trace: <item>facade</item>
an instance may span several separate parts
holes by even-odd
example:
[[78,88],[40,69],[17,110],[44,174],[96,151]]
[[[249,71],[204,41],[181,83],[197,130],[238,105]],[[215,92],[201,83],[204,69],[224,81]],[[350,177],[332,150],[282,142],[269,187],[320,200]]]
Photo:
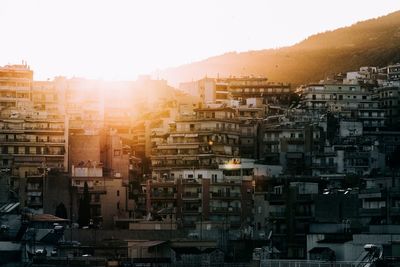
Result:
[[[79,203],[83,195],[85,182],[88,186],[90,197],[90,217],[95,225],[105,229],[113,228],[114,224],[114,219],[127,216],[128,204],[127,191],[127,187],[123,185],[123,182],[121,177],[104,176],[102,167],[98,165],[94,165],[90,162],[76,166],[72,166],[71,180],[72,192],[72,206],[73,214],[78,215]],[[73,220],[78,220],[76,216]]]
[[163,141],[158,143],[152,153],[151,159],[152,163],[153,173],[160,177],[169,172],[177,169],[198,168],[216,168],[221,164],[239,155],[239,123],[235,118],[236,114],[234,109],[227,107],[206,107],[197,109],[194,116],[183,116],[177,119],[165,136]]
[[31,101],[32,88],[33,76],[33,72],[26,63],[19,65],[7,65],[0,68],[0,109],[11,108],[27,108],[32,106]]
[[270,232],[273,246],[277,248],[283,258],[307,258],[306,243],[306,234],[308,231],[308,225],[314,220],[315,214],[315,200],[319,192],[319,184],[318,180],[313,181],[309,178],[297,179],[295,178],[291,179],[289,177],[281,179],[271,179],[267,185],[261,191],[257,190],[255,194],[255,218],[255,238],[265,238]]
[[[12,190],[19,193],[22,206],[43,210],[43,196],[47,183],[46,177],[54,174],[58,172],[66,172],[68,168],[68,137],[66,129],[66,122],[65,117],[56,103],[57,95],[53,88],[38,88],[37,85],[32,88],[32,72],[25,66],[23,69],[14,67],[13,71],[9,72],[18,77],[22,75],[21,81],[23,85],[18,85],[20,82],[14,81],[16,85],[15,94],[17,100],[11,102],[1,109],[0,114],[0,132],[1,160],[0,165],[4,168],[9,168],[11,171],[10,183]],[[11,87],[4,90],[8,94]],[[20,93],[21,90],[26,93]]]
[[390,86],[385,86],[377,89],[377,93],[379,101],[379,106],[384,113],[385,117],[385,121],[386,125],[392,128],[398,128],[400,121],[400,87],[396,86],[392,86],[388,85]]
[[148,180],[146,184],[143,184],[143,193],[144,201],[148,214],[152,214],[153,219],[163,218],[172,223],[187,229],[194,229],[199,222],[205,225],[210,223],[215,224],[225,223],[222,227],[226,228],[226,224],[229,223],[229,229],[240,229],[247,225],[252,225],[252,212],[254,184],[253,179],[253,170],[254,166],[252,162],[240,162],[238,160],[226,164],[220,165],[218,169],[175,170],[170,173],[168,178],[155,180]]

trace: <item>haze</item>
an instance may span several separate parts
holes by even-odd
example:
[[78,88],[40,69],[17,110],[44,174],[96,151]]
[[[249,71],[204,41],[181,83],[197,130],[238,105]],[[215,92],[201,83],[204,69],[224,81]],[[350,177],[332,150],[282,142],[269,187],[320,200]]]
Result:
[[152,73],[157,77],[157,70],[191,62],[231,51],[241,51],[265,49],[291,45],[313,34],[353,24],[358,21],[380,16],[400,9],[400,2],[392,0],[380,1],[320,1],[316,0],[304,1],[230,1],[226,0],[180,1],[176,0],[168,1],[56,1],[52,0],[26,1],[5,0],[1,2],[0,21],[2,36],[0,44],[0,65],[11,63],[19,63],[25,59],[35,71],[35,79],[47,79],[58,75],[75,76],[113,80],[134,80],[138,74]]

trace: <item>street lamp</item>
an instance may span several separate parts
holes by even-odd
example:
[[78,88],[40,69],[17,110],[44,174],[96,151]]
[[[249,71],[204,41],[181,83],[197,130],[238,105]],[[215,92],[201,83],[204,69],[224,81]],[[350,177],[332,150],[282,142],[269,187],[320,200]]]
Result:
[[44,161],[42,164],[42,167],[40,167],[36,168],[40,171],[44,171],[42,173],[43,180],[42,181],[42,206],[44,209],[44,199],[46,192],[46,183],[48,172],[50,171],[50,167],[49,169]]

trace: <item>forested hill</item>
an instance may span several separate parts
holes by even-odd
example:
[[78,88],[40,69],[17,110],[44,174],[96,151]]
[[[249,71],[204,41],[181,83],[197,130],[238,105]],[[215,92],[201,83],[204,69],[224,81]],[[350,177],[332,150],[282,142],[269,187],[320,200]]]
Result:
[[293,46],[277,49],[271,49],[238,53],[234,52],[225,54],[190,64],[164,70],[158,73],[159,77],[166,79],[173,84],[202,78],[206,76],[211,77],[218,77],[249,75],[262,75],[268,77],[271,81],[288,82],[297,85],[320,80],[329,74],[354,70],[362,66],[382,66],[393,63],[400,62],[400,10],[385,16],[357,23],[351,26],[314,35]]

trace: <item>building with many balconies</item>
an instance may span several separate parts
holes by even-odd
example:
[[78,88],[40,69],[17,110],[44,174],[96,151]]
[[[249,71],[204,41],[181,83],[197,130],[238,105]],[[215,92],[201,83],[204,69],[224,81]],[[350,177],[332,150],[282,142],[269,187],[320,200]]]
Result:
[[152,163],[153,173],[159,177],[166,175],[173,170],[193,168],[196,169],[203,168],[218,169],[218,164],[222,164],[231,159],[239,156],[239,137],[240,135],[239,122],[236,118],[236,113],[233,108],[222,106],[208,106],[201,108],[195,109],[195,116],[181,116],[172,123],[168,132],[165,136],[163,142],[159,142],[153,150],[151,158]]
[[33,72],[26,63],[19,65],[7,65],[3,67],[0,67],[0,110],[8,107],[13,108],[26,108],[32,106],[31,99],[32,90]]
[[190,169],[174,170],[168,173],[168,176],[154,180],[150,180],[142,184],[142,205],[145,205],[147,214],[152,214],[153,219],[167,219],[173,224],[188,229],[194,229],[198,223],[205,223],[218,225],[222,222],[229,223],[230,229],[239,229],[253,224],[253,196],[254,190],[253,173],[254,165],[252,161],[241,161],[238,159],[226,164],[219,165],[219,169]]
[[65,128],[65,118],[60,115],[54,115],[48,116],[46,112],[40,113],[35,111],[25,112],[9,108],[1,111],[0,122],[0,145],[1,161],[0,163],[3,168],[10,168],[12,176],[10,180],[11,187],[15,191],[19,192],[22,205],[34,208],[43,208],[43,191],[46,186],[46,176],[49,169],[56,171],[63,172],[67,171],[68,161],[67,141],[68,139]]

